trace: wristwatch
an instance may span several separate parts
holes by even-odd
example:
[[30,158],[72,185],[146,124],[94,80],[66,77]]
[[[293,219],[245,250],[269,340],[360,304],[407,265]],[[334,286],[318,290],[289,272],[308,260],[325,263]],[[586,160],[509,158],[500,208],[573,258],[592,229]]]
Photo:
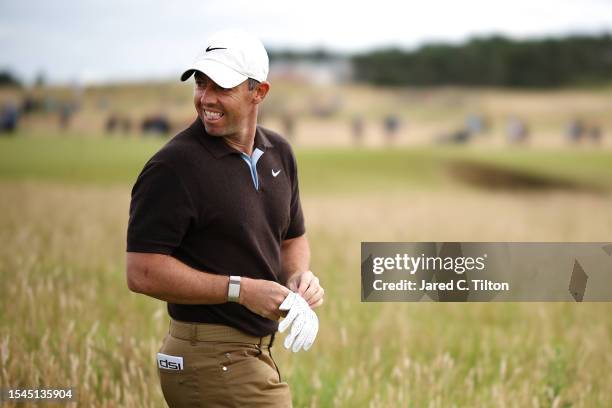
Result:
[[228,302],[239,302],[240,288],[241,277],[239,276],[230,276],[228,290]]

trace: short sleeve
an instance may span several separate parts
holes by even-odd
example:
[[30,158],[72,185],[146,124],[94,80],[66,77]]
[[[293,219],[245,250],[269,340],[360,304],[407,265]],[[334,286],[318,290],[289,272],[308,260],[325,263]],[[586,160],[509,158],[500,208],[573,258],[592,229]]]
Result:
[[138,178],[132,190],[127,235],[127,252],[136,252],[159,253],[169,255],[179,246],[195,217],[195,212],[189,195],[182,182],[173,170],[167,165],[160,162],[150,161],[145,166]]
[[305,233],[304,219],[300,200],[297,167],[297,162],[293,153],[290,149],[289,153],[291,161],[290,166],[291,174],[292,191],[290,209],[290,223],[284,239],[290,239],[298,237]]

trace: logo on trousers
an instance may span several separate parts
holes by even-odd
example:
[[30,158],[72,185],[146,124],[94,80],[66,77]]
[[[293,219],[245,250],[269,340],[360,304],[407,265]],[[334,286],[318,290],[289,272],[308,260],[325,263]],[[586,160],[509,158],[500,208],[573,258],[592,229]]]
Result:
[[158,368],[161,368],[171,370],[183,370],[183,357],[174,356],[168,355],[161,353],[157,353],[157,358]]

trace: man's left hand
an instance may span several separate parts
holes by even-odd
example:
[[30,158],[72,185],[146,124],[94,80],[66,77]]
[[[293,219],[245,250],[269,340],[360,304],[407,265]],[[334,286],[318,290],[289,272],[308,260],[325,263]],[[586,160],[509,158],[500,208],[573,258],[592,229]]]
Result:
[[320,306],[324,300],[324,290],[321,286],[318,278],[314,275],[312,271],[309,270],[304,272],[295,274],[288,279],[287,284],[287,288],[299,294],[307,301],[309,306],[313,309]]

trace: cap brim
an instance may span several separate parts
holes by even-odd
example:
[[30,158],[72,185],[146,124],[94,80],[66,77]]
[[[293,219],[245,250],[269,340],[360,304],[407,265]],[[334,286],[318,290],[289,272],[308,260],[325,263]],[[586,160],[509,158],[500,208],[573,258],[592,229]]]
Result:
[[191,77],[197,70],[203,73],[213,80],[216,84],[224,88],[232,88],[238,85],[248,79],[248,76],[239,73],[225,65],[214,60],[203,60],[195,63],[181,75],[181,81],[185,81]]

